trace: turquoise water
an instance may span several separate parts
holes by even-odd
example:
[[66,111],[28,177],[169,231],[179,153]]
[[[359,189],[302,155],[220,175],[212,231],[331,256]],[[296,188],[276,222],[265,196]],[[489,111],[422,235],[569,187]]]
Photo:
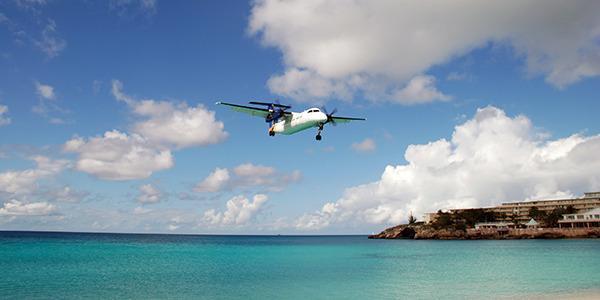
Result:
[[0,298],[30,299],[35,298],[117,298],[292,299],[363,299],[384,298],[388,299],[469,298],[491,297],[496,298],[533,297],[586,291],[593,294],[600,290],[600,240],[525,240],[503,241],[447,241],[369,240],[364,236],[269,236],[202,236],[0,232]]

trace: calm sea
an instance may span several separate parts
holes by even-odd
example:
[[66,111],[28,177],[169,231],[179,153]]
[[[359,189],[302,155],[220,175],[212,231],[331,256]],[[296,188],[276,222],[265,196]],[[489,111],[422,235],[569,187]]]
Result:
[[600,298],[600,240],[524,240],[502,241],[445,241],[369,240],[364,236],[214,236],[11,232],[10,232],[0,232],[0,298],[30,299],[35,298],[108,298],[279,299],[365,299],[502,298],[543,297],[583,293]]

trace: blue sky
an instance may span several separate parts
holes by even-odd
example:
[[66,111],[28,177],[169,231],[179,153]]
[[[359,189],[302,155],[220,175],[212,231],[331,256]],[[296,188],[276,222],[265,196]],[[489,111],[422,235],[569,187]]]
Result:
[[[114,1],[105,2],[41,1],[8,1],[0,4],[0,229],[135,232],[231,233],[368,233],[405,220],[410,212],[417,215],[440,208],[486,205],[536,198],[577,196],[600,187],[598,148],[599,38],[598,4],[581,1],[548,5],[538,15],[535,0],[518,7],[512,4],[472,5],[467,8],[449,4],[427,5],[409,2],[404,8],[386,0],[375,4],[363,0],[340,8],[334,3],[211,1]],[[299,111],[312,106],[338,107],[338,115],[366,117],[368,121],[325,128],[322,142],[315,142],[313,129],[290,136],[268,137],[265,121],[214,105],[219,100],[239,103],[276,98]],[[120,144],[110,144],[107,132],[119,133]],[[455,16],[435,17],[439,11],[461,11]],[[159,160],[159,152],[170,159]]]

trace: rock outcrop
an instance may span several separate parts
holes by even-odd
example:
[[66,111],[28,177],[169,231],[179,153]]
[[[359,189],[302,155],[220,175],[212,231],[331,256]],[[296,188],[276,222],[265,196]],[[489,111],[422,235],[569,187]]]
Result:
[[600,238],[600,228],[562,228],[516,229],[501,230],[491,229],[480,230],[472,229],[461,230],[457,229],[436,229],[430,226],[424,225],[399,225],[386,229],[378,234],[370,235],[369,239],[426,239],[449,240],[473,240],[496,239],[551,239],[574,238]]

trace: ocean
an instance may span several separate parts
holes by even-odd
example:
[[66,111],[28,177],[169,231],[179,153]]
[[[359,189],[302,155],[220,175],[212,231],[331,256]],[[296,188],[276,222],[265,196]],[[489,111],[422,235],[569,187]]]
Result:
[[365,236],[235,236],[16,232],[0,232],[0,299],[36,299],[41,298],[64,299],[84,298],[141,299],[156,298],[189,299],[401,299],[550,298],[583,295],[587,298],[600,297],[600,240],[513,240],[479,241],[379,240],[370,240]]

